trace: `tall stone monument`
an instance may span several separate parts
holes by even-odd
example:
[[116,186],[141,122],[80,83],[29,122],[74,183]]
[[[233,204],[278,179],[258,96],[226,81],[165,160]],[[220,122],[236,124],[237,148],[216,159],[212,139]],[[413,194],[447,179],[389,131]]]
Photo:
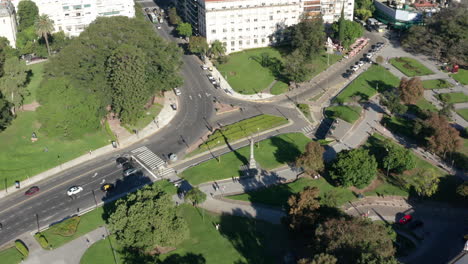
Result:
[[250,154],[249,169],[252,170],[257,170],[257,167],[256,162],[254,158],[254,142],[253,137],[250,141]]

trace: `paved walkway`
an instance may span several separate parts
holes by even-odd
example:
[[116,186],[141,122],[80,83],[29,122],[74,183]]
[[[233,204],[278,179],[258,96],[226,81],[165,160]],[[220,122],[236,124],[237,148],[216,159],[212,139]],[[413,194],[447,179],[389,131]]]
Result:
[[104,227],[101,227],[88,233],[54,250],[45,250],[41,249],[37,251],[31,252],[29,256],[23,263],[28,264],[45,264],[43,263],[52,264],[79,264],[81,258],[87,249],[94,243],[106,237],[107,233]]

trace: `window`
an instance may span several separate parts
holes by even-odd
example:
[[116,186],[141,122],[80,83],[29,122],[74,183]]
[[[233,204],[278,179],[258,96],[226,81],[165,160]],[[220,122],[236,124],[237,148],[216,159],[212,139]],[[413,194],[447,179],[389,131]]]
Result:
[[273,16],[270,16],[269,19],[272,20],[273,20]]
[[81,13],[76,13],[75,17],[76,16],[77,17],[81,16]]
[[262,44],[265,43],[265,39],[263,37],[262,40]]
[[254,39],[254,44],[258,44],[258,39]]
[[227,29],[225,28],[223,28],[223,32],[227,32]]
[[235,28],[231,28],[231,32],[235,32]]
[[76,10],[80,9],[83,7],[80,5],[75,5],[72,7]]
[[92,6],[89,4],[85,4],[84,6],[85,8],[90,7]]
[[69,6],[63,6],[63,10],[69,10]]
[[215,34],[216,32],[217,31],[213,29],[212,31],[211,29],[211,33]]
[[66,12],[65,16],[69,16],[68,12],[67,14]]
[[241,47],[243,43],[242,40],[239,40],[239,44]]
[[267,27],[263,26],[262,25],[262,29],[265,29]]
[[259,20],[255,18],[254,21],[255,22],[257,22]]
[[234,46],[235,45],[235,41],[231,41],[231,46]]
[[238,31],[241,32],[242,32],[242,28],[239,28]]

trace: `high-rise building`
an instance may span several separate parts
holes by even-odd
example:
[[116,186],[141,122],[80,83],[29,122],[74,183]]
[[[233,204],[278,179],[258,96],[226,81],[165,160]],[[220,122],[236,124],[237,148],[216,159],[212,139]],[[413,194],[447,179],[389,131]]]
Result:
[[[40,15],[47,14],[54,22],[55,31],[64,31],[65,34],[69,36],[77,36],[91,23],[98,17],[103,16],[120,16],[135,17],[134,0],[32,0],[38,6]],[[18,0],[14,0],[16,7],[19,2]]]
[[338,20],[343,8],[344,14],[346,19],[352,20],[353,16],[354,0],[313,0],[309,1],[301,0],[175,0],[178,12],[186,22],[192,24],[194,30],[194,34],[204,36],[209,44],[216,40],[220,41],[225,45],[227,53],[253,48],[264,47],[273,44],[282,38],[282,31],[287,27],[296,24],[302,19],[307,19],[322,14],[325,23],[332,23]]
[[11,46],[14,48],[16,47],[16,37],[17,29],[16,14],[14,6],[10,0],[0,0],[0,37],[6,37],[9,41]]

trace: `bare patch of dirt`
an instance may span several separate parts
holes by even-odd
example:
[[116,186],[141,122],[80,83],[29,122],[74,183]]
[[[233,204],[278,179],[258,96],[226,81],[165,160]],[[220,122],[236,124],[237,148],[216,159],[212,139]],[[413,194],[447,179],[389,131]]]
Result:
[[41,105],[36,101],[33,102],[29,104],[23,105],[21,108],[22,111],[34,111]]
[[377,178],[372,181],[368,186],[363,189],[359,189],[353,186],[348,188],[349,189],[354,192],[357,193],[361,193],[361,194],[366,192],[371,191],[375,189],[380,185],[383,183],[382,180],[377,177]]

